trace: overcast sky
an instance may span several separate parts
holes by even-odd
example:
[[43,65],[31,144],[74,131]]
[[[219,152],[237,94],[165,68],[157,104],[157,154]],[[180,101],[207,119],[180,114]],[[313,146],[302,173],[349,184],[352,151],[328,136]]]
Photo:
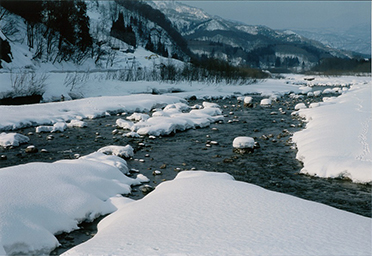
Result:
[[334,28],[338,29],[345,28],[364,23],[371,23],[371,0],[359,1],[310,1],[306,0],[300,1],[292,1],[288,0],[284,1],[250,1],[246,0],[236,1],[211,1],[204,1],[191,0],[180,2],[200,8],[212,15],[217,15],[223,18],[233,20],[240,21],[250,25],[265,25],[274,29],[298,29],[321,28]]

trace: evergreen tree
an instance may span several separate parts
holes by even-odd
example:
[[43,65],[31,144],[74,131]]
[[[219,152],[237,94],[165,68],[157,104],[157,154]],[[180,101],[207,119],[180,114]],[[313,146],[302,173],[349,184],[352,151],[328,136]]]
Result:
[[79,48],[81,50],[85,53],[86,49],[91,47],[93,41],[91,36],[89,32],[89,18],[87,15],[87,7],[84,1],[80,0],[77,0],[76,4],[77,14],[75,24],[75,43]]

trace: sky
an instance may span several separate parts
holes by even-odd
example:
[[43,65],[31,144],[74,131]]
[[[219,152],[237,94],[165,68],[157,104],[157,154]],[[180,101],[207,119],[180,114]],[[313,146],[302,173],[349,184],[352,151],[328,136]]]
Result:
[[338,29],[343,30],[361,24],[371,23],[371,1],[310,1],[306,0],[300,1],[293,1],[289,0],[283,1],[251,1],[247,0],[233,1],[223,0],[225,1],[205,1],[190,0],[186,1],[181,1],[182,3],[200,8],[212,15],[217,15],[223,18],[243,22],[250,25],[265,25],[274,29],[315,29],[319,28]]

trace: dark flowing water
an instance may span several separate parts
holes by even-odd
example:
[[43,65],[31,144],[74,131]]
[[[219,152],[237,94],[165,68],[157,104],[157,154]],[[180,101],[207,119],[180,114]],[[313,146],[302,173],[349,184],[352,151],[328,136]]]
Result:
[[[148,137],[138,138],[128,138],[111,134],[115,128],[115,122],[120,116],[113,116],[86,121],[88,126],[84,128],[68,128],[62,133],[55,133],[50,141],[46,138],[51,134],[28,134],[36,129],[29,128],[16,131],[29,136],[30,140],[29,144],[35,145],[39,149],[38,153],[28,154],[23,151],[27,145],[11,149],[0,149],[0,154],[7,156],[7,160],[0,161],[0,167],[26,163],[36,161],[51,162],[62,159],[76,158],[75,154],[84,155],[91,153],[104,146],[111,145],[125,145],[130,144],[135,150],[134,158],[127,161],[130,168],[137,169],[151,180],[149,184],[154,187],[163,181],[173,179],[179,171],[194,169],[229,173],[239,180],[258,185],[267,189],[284,193],[325,204],[364,216],[371,217],[371,184],[359,184],[353,183],[348,180],[319,178],[298,174],[303,165],[295,158],[296,150],[290,141],[291,134],[301,129],[306,125],[297,117],[291,115],[295,105],[300,102],[311,102],[321,99],[312,98],[293,99],[287,96],[281,98],[269,107],[263,107],[258,104],[263,97],[254,95],[254,106],[250,108],[245,107],[234,98],[214,101],[220,105],[225,115],[225,120],[202,129],[196,129],[177,133],[173,135],[154,139]],[[75,245],[87,240],[95,234],[95,223],[82,223],[82,229],[71,233],[58,236],[62,246],[56,249],[52,254],[59,254]],[[232,141],[239,136],[252,136],[260,144],[260,148],[249,154],[240,154],[233,152]],[[134,187],[130,198],[139,199],[144,196],[138,187]],[[161,171],[161,175],[153,175],[154,170]],[[190,101],[191,106],[202,101]],[[40,152],[42,148],[46,149],[48,153]]]

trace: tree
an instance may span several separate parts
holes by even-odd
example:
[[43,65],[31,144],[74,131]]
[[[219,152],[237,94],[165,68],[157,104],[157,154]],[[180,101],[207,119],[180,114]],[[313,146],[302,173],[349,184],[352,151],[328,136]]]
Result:
[[123,41],[132,46],[136,47],[136,36],[131,26],[130,25],[126,26],[125,27],[124,17],[122,12],[120,12],[119,15],[118,19],[112,23],[111,32],[110,31],[111,36],[118,38],[118,39]]
[[91,36],[89,32],[89,18],[87,15],[87,7],[84,1],[80,0],[77,0],[76,5],[77,13],[75,23],[75,43],[77,47],[84,52],[89,48],[92,46],[93,41]]

